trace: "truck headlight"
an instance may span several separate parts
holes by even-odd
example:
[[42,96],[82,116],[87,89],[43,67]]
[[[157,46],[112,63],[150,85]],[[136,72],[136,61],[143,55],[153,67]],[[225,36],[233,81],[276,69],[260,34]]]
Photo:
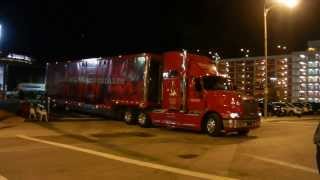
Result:
[[230,117],[233,119],[238,118],[240,117],[239,113],[230,113]]

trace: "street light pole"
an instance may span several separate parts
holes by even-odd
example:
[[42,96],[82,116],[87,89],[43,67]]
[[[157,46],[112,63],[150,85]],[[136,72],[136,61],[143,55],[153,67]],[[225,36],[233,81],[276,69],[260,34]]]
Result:
[[[268,28],[267,17],[269,12],[273,7],[280,6],[286,6],[289,8],[293,8],[298,5],[298,4],[300,0],[272,0],[274,1],[269,0],[265,0],[264,3],[264,44],[265,62],[265,71],[264,98],[264,116],[267,117],[268,117]],[[269,8],[268,6],[269,4]]]
[[265,63],[265,76],[264,93],[264,115],[267,119],[268,115],[268,33],[267,20],[267,16],[270,10],[270,8],[267,8],[267,6],[265,2],[264,9],[264,45]]

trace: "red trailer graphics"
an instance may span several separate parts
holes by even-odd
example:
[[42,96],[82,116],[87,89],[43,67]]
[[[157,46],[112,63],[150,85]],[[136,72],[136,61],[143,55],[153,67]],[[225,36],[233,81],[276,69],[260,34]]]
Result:
[[204,131],[212,135],[219,135],[224,132],[237,131],[242,134],[248,133],[250,129],[256,128],[260,126],[260,118],[258,114],[258,108],[257,104],[252,97],[248,96],[242,95],[233,90],[229,80],[220,75],[217,71],[211,60],[205,57],[189,54],[185,52],[168,52],[160,56],[149,54],[143,54],[124,56],[105,58],[95,58],[82,60],[73,62],[49,64],[47,74],[47,94],[62,106],[68,107],[68,109],[93,110],[103,112],[108,112],[112,115],[119,116],[131,125],[136,122],[143,127],[147,127],[151,125],[163,126],[175,128],[185,128],[200,131]]
[[[147,90],[146,86],[150,86],[154,90],[153,84],[145,79],[147,69],[152,70],[152,65],[158,61],[156,56],[146,55],[138,56],[127,56],[112,58],[98,58],[86,59],[74,62],[50,64],[48,65],[47,80],[48,95],[61,102],[61,98],[70,105],[68,106],[90,105],[113,106],[128,106],[145,107],[148,105],[154,105],[159,103],[159,99],[152,96],[147,97]],[[159,87],[154,91],[159,91]]]

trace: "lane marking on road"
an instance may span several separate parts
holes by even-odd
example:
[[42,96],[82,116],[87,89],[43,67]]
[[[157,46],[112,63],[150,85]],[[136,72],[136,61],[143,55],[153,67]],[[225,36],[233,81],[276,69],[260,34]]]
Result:
[[318,170],[304,166],[299,165],[277,160],[263,157],[250,154],[248,154],[242,153],[242,155],[259,160],[270,163],[276,164],[282,166],[291,168],[300,170],[305,171],[311,173],[313,173],[318,174]]
[[8,179],[1,175],[0,176],[0,180],[8,180]]
[[320,120],[320,119],[316,118],[317,119],[307,120],[302,120],[304,119],[300,120],[275,120],[277,119],[273,120],[262,120],[262,122],[273,123],[283,122],[298,123],[311,123],[309,124],[313,123],[317,124]]
[[75,151],[81,152],[101,157],[112,160],[119,161],[124,163],[131,164],[138,166],[150,168],[164,171],[176,174],[188,176],[198,178],[212,180],[235,180],[237,179],[227,177],[210,174],[179,168],[164,165],[147,162],[128,158],[111,154],[107,153],[100,152],[88,149],[78,147],[65,144],[59,143],[54,142],[40,139],[31,137],[24,135],[17,135],[17,137],[22,139],[31,141],[50,145]]
[[280,121],[276,121],[274,122],[265,122],[264,126],[265,125],[280,125],[278,124],[285,125],[300,126],[309,126],[307,127],[311,126],[309,127],[317,126],[318,124],[318,122],[296,122],[284,121],[278,122]]

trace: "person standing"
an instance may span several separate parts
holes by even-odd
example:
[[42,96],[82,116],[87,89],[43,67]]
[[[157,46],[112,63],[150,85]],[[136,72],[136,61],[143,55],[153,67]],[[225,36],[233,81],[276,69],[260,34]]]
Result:
[[317,165],[319,173],[320,175],[320,122],[319,124],[314,135],[314,142],[316,146],[316,157]]

